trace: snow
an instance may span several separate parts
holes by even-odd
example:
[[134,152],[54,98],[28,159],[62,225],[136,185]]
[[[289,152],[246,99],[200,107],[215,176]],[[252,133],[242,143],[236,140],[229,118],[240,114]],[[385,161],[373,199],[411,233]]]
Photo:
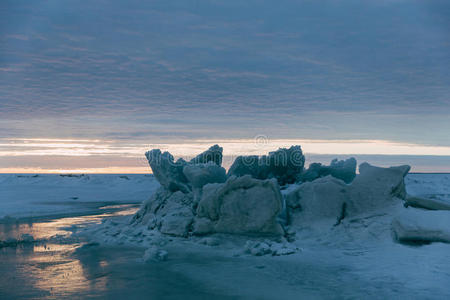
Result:
[[53,215],[69,215],[75,213],[79,214],[92,211],[106,205],[129,203],[140,203],[155,191],[160,185],[151,175],[53,175],[41,174],[37,175],[27,174],[0,174],[0,220],[5,221],[9,218],[38,217]]
[[432,210],[435,205],[443,205],[447,206],[450,205],[450,173],[445,174],[423,174],[417,173],[415,174],[409,174],[406,179],[406,191],[410,196],[423,199],[421,202],[420,200],[416,201],[419,206],[423,205],[427,206],[432,205]]
[[[252,298],[272,298],[295,299],[307,295],[313,298],[396,298],[403,297],[444,299],[450,296],[448,286],[450,253],[448,244],[436,243],[419,247],[400,244],[392,240],[391,227],[392,216],[398,214],[405,209],[401,202],[390,206],[351,218],[344,219],[339,226],[324,226],[319,232],[305,228],[297,233],[293,241],[220,234],[214,234],[207,237],[196,237],[184,238],[168,237],[142,227],[130,228],[118,223],[105,222],[105,227],[90,228],[89,236],[102,244],[116,243],[118,239],[124,244],[151,249],[147,252],[164,251],[167,261],[163,261],[153,258],[146,260],[150,264],[161,263],[191,279],[197,280],[217,289],[228,290],[236,295]],[[105,233],[112,230],[106,228],[115,228],[121,231],[114,240]]]
[[393,231],[397,240],[403,242],[414,242],[418,243],[435,242],[445,242],[450,243],[450,211],[427,211],[411,208],[404,210],[397,216],[393,219],[392,226]]

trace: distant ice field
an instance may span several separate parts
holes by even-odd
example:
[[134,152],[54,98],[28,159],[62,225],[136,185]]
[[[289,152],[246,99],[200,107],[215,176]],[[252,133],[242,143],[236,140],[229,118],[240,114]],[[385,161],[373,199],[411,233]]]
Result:
[[[159,186],[153,175],[133,174],[84,175],[32,174],[0,174],[0,222],[5,222],[10,219],[31,217],[36,218],[48,216],[69,215],[93,212],[106,205],[133,203],[138,204],[150,197]],[[407,192],[412,195],[430,198],[435,198],[450,202],[450,174],[427,174],[411,173],[406,178]]]
[[0,174],[0,221],[6,221],[10,218],[36,217],[66,215],[81,214],[93,212],[106,205],[140,203],[149,197],[159,187],[159,183],[154,179],[153,175],[129,175],[125,174],[89,175],[27,174]]

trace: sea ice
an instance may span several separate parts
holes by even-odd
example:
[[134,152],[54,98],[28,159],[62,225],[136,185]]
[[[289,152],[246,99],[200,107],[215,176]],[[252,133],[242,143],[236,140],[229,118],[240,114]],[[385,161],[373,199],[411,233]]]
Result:
[[[213,180],[222,180],[217,178],[221,176],[222,171],[220,166],[222,159],[222,148],[217,145],[215,145],[191,160],[188,164],[182,157],[175,162],[173,156],[168,152],[161,153],[160,149],[153,149],[145,154],[155,177],[164,188],[172,192],[180,191],[186,193],[192,190],[192,183],[197,187],[209,182],[216,182]],[[204,176],[211,176],[211,178],[207,178]],[[208,164],[209,163],[214,163],[214,165]]]
[[406,198],[406,202],[405,205],[415,207],[428,209],[433,210],[450,210],[450,202],[440,199],[435,199],[416,196],[409,196],[409,194]]
[[427,211],[413,208],[409,208],[402,211],[402,213],[395,217],[392,222],[392,228],[395,239],[401,242],[418,243],[441,242],[450,243],[450,211]]
[[149,174],[129,175],[103,174],[40,174],[36,175],[0,174],[0,223],[11,223],[19,221],[21,218],[32,217],[38,218],[46,216],[52,216],[91,213],[103,211],[102,206],[109,205],[136,204],[147,198],[157,190],[160,186],[154,176]]
[[292,211],[288,214],[295,225],[310,223],[310,221],[328,218],[337,225],[344,218],[348,216],[352,216],[389,205],[398,199],[405,199],[406,195],[404,179],[410,168],[409,166],[401,166],[397,167],[383,168],[372,166],[367,163],[363,163],[359,167],[360,174],[356,176],[352,183],[348,184],[336,178],[329,176],[317,179],[311,182],[306,182],[300,185],[286,194],[286,199],[287,207]]
[[[166,234],[178,236],[186,236],[191,232],[195,234],[219,233],[254,234],[266,234],[283,235],[283,229],[276,219],[283,207],[283,201],[278,184],[276,180],[259,180],[247,175],[240,177],[232,176],[227,179],[224,169],[220,166],[222,152],[222,148],[215,145],[189,162],[180,159],[175,163],[172,155],[167,152],[162,153],[158,149],[147,152],[147,158],[156,178],[160,181],[161,187],[142,207],[134,216],[132,224],[145,225]],[[283,152],[273,152],[270,156],[272,160]],[[291,157],[296,149],[302,151],[292,146],[288,152]]]
[[188,163],[181,158],[175,162],[173,156],[168,152],[161,153],[160,149],[154,149],[145,153],[152,170],[155,177],[162,186],[168,190],[174,192],[178,191],[187,192],[190,190],[187,180],[183,172],[184,167]]
[[357,163],[356,159],[352,157],[346,160],[340,160],[335,159],[331,161],[330,166],[326,166],[319,163],[314,163],[310,164],[309,168],[301,175],[300,180],[304,182],[307,181],[312,181],[318,178],[323,177],[330,175],[334,177],[342,180],[346,183],[350,183],[355,178],[356,174],[356,169]]
[[187,236],[190,227],[193,221],[194,214],[192,210],[193,198],[193,193],[183,193],[179,191],[173,193],[161,187],[149,200],[145,202],[139,211],[133,216],[132,224],[144,226],[147,226],[151,229],[157,229],[166,234],[178,236]]
[[[247,234],[245,233],[262,234],[273,234],[278,235],[283,234],[283,230],[277,220],[277,215],[282,211],[282,197],[276,180],[259,180],[247,175],[240,177],[231,176],[224,184],[210,184],[205,186],[202,198],[198,205],[197,212],[197,217],[209,219],[210,232],[232,233]],[[202,229],[202,234],[209,230]]]
[[261,157],[255,156],[238,156],[228,171],[228,176],[237,176],[250,175],[254,178],[259,179],[263,179],[276,178],[280,185],[291,184],[298,180],[303,170],[305,159],[300,146],[292,146],[288,149],[286,148],[282,148]]
[[212,146],[207,150],[198,155],[190,161],[190,163],[195,164],[200,164],[205,163],[212,162],[219,166],[221,166],[222,162],[223,153],[223,148],[216,144]]
[[[280,188],[280,183],[292,183],[299,179],[303,169],[289,164],[278,166],[270,162],[280,159],[282,153],[288,153],[287,157],[292,157],[297,149],[301,155],[300,161],[305,160],[299,146],[272,152],[267,156],[256,157],[257,164],[247,164],[247,157],[241,157],[225,175],[225,169],[220,166],[222,149],[216,145],[188,162],[180,159],[175,162],[171,153],[154,150],[147,152],[150,165],[161,186],[133,217],[131,221],[120,226],[108,225],[112,238],[119,241],[151,246],[145,256],[145,260],[160,260],[160,247],[166,247],[170,240],[178,241],[177,237],[189,238],[186,242],[213,246],[221,244],[223,248],[241,246],[248,239],[245,248],[247,253],[254,255],[285,255],[297,252],[301,243],[317,242],[337,245],[354,242],[359,239],[393,243],[389,235],[391,228],[398,240],[448,241],[449,234],[444,225],[450,217],[445,214],[436,214],[437,222],[420,210],[415,217],[399,217],[392,221],[391,214],[400,210],[411,211],[401,206],[407,197],[404,179],[411,167],[405,166],[382,168],[363,163],[359,167],[359,174],[352,179],[354,160],[340,161],[334,160],[315,180],[286,185]],[[105,231],[97,230],[97,234],[104,235]],[[199,238],[191,236],[216,235]]]
[[211,161],[207,163],[188,164],[183,168],[183,172],[192,187],[194,195],[194,200],[196,203],[200,201],[202,194],[203,186],[209,183],[221,183],[225,182],[227,178],[225,169]]

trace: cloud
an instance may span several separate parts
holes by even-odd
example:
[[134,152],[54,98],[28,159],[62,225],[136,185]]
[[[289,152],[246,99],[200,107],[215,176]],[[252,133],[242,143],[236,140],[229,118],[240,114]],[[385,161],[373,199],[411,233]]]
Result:
[[450,77],[450,49],[445,12],[449,4],[431,1],[425,5],[420,1],[376,4],[371,2],[337,1],[327,2],[328,10],[322,10],[323,3],[291,1],[277,7],[270,1],[247,2],[239,1],[200,1],[195,5],[164,1],[115,3],[105,6],[90,2],[69,1],[66,5],[25,5],[14,2],[0,12],[0,38],[3,42],[0,51],[0,120],[1,136],[30,137],[106,137],[157,141],[170,140],[249,138],[259,133],[278,138],[375,139],[448,146]]
[[14,35],[7,35],[6,37],[11,39],[15,39],[24,41],[28,41],[29,39],[30,38],[26,35],[16,34],[12,34]]
[[[224,154],[231,156],[246,155],[262,155],[279,148],[284,148],[293,145],[301,145],[305,153],[314,154],[341,155],[419,155],[450,156],[450,147],[400,143],[381,140],[334,140],[282,139],[271,139],[262,135],[251,139],[213,139],[195,140],[178,142],[174,141],[168,142],[150,142],[114,140],[84,139],[70,139],[10,138],[0,139],[0,156],[5,157],[28,156],[72,156],[77,157],[102,155],[107,156],[130,157],[141,157],[149,149],[158,148],[164,151],[168,151],[177,156],[194,156],[198,153],[203,151],[213,144],[218,143],[224,147]],[[262,143],[260,137],[264,138]]]

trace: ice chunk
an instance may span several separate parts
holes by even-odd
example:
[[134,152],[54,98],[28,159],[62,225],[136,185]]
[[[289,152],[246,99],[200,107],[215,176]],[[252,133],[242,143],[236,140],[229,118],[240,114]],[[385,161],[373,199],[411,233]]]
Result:
[[300,249],[293,245],[285,243],[277,243],[269,240],[261,241],[263,242],[257,241],[248,240],[244,247],[244,252],[251,255],[256,256],[270,255],[275,256],[288,255],[293,254],[299,251]]
[[334,177],[342,180],[346,183],[352,182],[356,175],[356,167],[357,163],[355,158],[348,158],[350,159],[340,161],[336,159],[332,160],[330,166],[325,166],[319,163],[312,163],[309,167],[301,176],[301,181],[312,181],[318,178],[323,177],[330,175]]
[[210,183],[223,183],[227,180],[225,169],[220,166],[222,159],[222,148],[217,145],[214,145],[206,151],[194,158],[188,163],[181,159],[175,162],[173,156],[167,152],[161,153],[159,149],[152,150],[146,153],[147,158],[156,178],[160,182],[161,187],[142,207],[133,217],[132,224],[137,224],[146,225],[150,229],[158,229],[161,233],[178,236],[187,236],[193,224],[193,209],[201,197],[203,185]]
[[355,214],[368,211],[375,208],[385,207],[386,206],[392,204],[395,198],[404,199],[406,198],[406,192],[404,179],[411,167],[406,165],[386,168],[373,166],[367,163],[362,163],[359,167],[359,174],[354,180],[350,186],[350,194],[348,204],[348,212]]
[[250,156],[238,156],[235,160],[231,166],[228,171],[228,176],[240,176],[249,175],[254,178],[261,179],[267,179],[267,166],[261,163],[262,159],[255,155]]
[[155,177],[163,187],[173,192],[177,191],[188,192],[191,190],[187,182],[187,180],[183,172],[183,168],[188,164],[183,159],[179,159],[176,163],[173,157],[169,152],[160,153],[162,152],[158,149],[153,149],[145,154]]
[[300,146],[291,146],[289,149],[285,148],[281,148],[277,151],[271,152],[266,156],[238,156],[228,171],[228,176],[238,176],[249,175],[257,179],[261,179],[276,178],[279,184],[283,185],[296,182],[303,170],[305,159]]
[[[212,232],[247,234],[249,233],[283,235],[283,230],[277,220],[277,215],[282,211],[282,197],[276,180],[258,180],[247,175],[240,177],[231,176],[224,184],[209,184],[204,187],[202,198],[197,207],[197,217],[210,219],[209,227]],[[197,233],[194,226],[194,233]]]
[[433,210],[450,210],[450,202],[440,199],[434,199],[415,196],[409,196],[409,194],[406,198],[406,205],[409,206],[423,208]]
[[286,204],[290,209],[299,210],[301,211],[301,222],[308,222],[319,219],[330,218],[333,223],[340,217],[344,203],[348,200],[349,194],[348,186],[342,181],[336,178],[329,176],[310,182],[306,182],[297,187],[296,189],[286,195]]
[[216,246],[220,245],[220,240],[217,238],[210,237],[206,237],[201,240],[200,239],[200,243],[205,245],[212,246]]
[[221,183],[225,182],[227,178],[226,176],[226,172],[224,168],[219,166],[212,162],[207,163],[197,164],[188,164],[183,168],[183,172],[189,183],[195,188],[201,188],[205,185],[209,183]]
[[[160,149],[154,149],[145,153],[154,175],[162,186],[172,192],[181,191],[185,193],[189,192],[191,189],[190,183],[186,177],[186,173],[197,186],[206,184],[203,182],[216,182],[216,177],[221,176],[222,171],[220,167],[222,160],[222,148],[217,145],[215,145],[191,160],[189,163],[180,158],[175,162],[173,156],[168,152],[161,153]],[[214,176],[214,178],[205,179],[205,176]],[[203,171],[203,175],[198,173]],[[183,170],[187,167],[186,172]],[[214,167],[210,166],[212,163]]]
[[201,217],[196,217],[194,220],[193,229],[193,233],[195,233],[197,235],[204,235],[215,232],[214,231],[214,224],[209,218]]
[[161,233],[177,236],[187,236],[191,225],[193,221],[194,216],[190,207],[174,201],[170,201],[171,197],[167,203],[162,207],[158,213],[160,217],[160,227],[159,229]]
[[286,194],[286,202],[291,211],[291,218],[295,219],[302,224],[308,223],[314,220],[326,219],[335,220],[336,225],[347,216],[351,216],[367,212],[371,210],[391,205],[397,199],[404,199],[406,195],[404,179],[410,168],[409,166],[404,166],[385,168],[376,167],[372,166],[367,163],[360,164],[360,172],[351,184],[346,184],[342,181],[331,176],[323,177],[311,182],[307,182],[300,185]]
[[273,176],[277,179],[280,185],[284,185],[289,183],[293,183],[298,180],[299,175],[303,172],[305,159],[300,146],[292,146],[288,149],[284,148],[280,148],[279,150],[269,153],[269,178]]
[[145,224],[150,230],[157,229],[162,233],[177,236],[188,236],[191,232],[198,235],[212,233],[255,234],[284,235],[284,230],[279,222],[289,223],[290,219],[296,219],[303,224],[322,219],[337,225],[347,216],[351,216],[389,205],[397,198],[405,198],[404,177],[409,170],[409,166],[378,168],[365,163],[360,165],[360,173],[349,185],[336,177],[349,181],[354,177],[355,159],[343,161],[333,160],[329,167],[320,167],[319,177],[329,173],[331,175],[295,186],[285,191],[286,198],[282,197],[278,183],[284,184],[295,182],[303,172],[304,158],[300,146],[293,146],[288,149],[284,148],[261,157],[253,156],[242,156],[235,161],[226,178],[225,171],[220,165],[222,157],[222,148],[215,145],[189,162],[182,160],[175,162],[170,153],[154,150],[147,152],[147,157],[156,177],[161,182],[161,189],[135,214],[132,224]]
[[272,252],[269,244],[265,242],[261,242],[247,241],[245,245],[245,252],[254,256],[262,256],[267,254],[271,254]]
[[147,225],[150,229],[157,228],[163,233],[176,236],[187,236],[193,221],[194,214],[192,210],[193,198],[192,193],[183,193],[179,191],[174,193],[171,193],[161,188],[143,206],[133,217],[132,224],[137,225]]
[[195,164],[202,164],[210,162],[212,162],[219,166],[221,166],[222,162],[222,156],[223,148],[216,144],[217,145],[214,145],[204,152],[200,154],[191,160],[190,163]]
[[188,164],[184,167],[183,172],[188,181],[193,188],[195,202],[198,202],[201,198],[203,186],[209,183],[221,183],[225,182],[227,178],[225,169],[211,161],[207,163],[197,164]]
[[168,257],[168,252],[164,250],[159,249],[156,247],[152,246],[146,250],[143,256],[143,260],[144,262],[155,261],[166,261]]
[[392,223],[392,227],[394,238],[400,242],[411,243],[445,242],[450,244],[450,212],[446,211],[427,211],[409,208],[410,209],[405,209],[403,213],[393,219]]

